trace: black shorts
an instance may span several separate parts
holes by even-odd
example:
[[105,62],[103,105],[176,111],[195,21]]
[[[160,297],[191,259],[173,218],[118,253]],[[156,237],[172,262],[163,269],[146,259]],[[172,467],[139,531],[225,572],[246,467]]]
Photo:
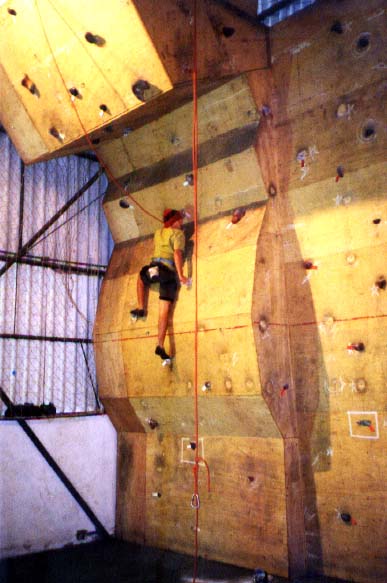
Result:
[[[145,286],[149,286],[153,283],[160,283],[159,299],[173,302],[176,298],[178,285],[176,272],[171,270],[163,264],[158,262],[153,262],[143,267],[140,272],[140,276]],[[149,273],[149,269],[156,266],[159,268],[159,273],[158,277],[151,277]]]

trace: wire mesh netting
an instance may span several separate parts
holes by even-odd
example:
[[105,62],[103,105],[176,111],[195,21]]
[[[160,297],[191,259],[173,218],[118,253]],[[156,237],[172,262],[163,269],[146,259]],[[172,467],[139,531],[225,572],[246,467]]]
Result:
[[258,16],[265,13],[266,11],[270,10],[270,15],[263,19],[263,23],[267,26],[271,27],[296,13],[313,4],[317,0],[294,0],[290,2],[283,2],[283,0],[258,0],[257,12]]
[[[113,245],[101,206],[101,199],[106,187],[106,178],[102,176],[52,224],[21,254],[21,250],[32,238],[98,170],[98,164],[88,159],[72,156],[24,167],[7,136],[3,133],[0,137],[0,271],[5,270],[0,277],[0,385],[14,404],[30,403],[37,405],[53,403],[57,413],[77,413],[97,411],[99,407],[92,341],[92,332],[101,282]],[[4,415],[6,407],[0,402],[0,414]]]

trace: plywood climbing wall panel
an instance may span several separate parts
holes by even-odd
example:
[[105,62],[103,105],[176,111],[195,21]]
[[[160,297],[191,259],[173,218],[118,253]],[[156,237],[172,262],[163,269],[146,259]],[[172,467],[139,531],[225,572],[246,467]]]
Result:
[[[200,538],[203,555],[219,560],[254,568],[258,560],[270,571],[287,574],[286,547],[284,500],[282,496],[284,485],[282,443],[276,439],[250,439],[222,437],[204,437],[200,445],[211,470],[211,491],[207,493],[207,481],[205,467],[200,467],[201,504]],[[187,553],[192,553],[192,535],[195,524],[195,514],[190,505],[192,493],[192,455],[186,450],[190,435],[182,434],[175,436],[148,435],[147,479],[147,516],[146,539],[149,544],[173,549]],[[246,508],[249,508],[247,521]],[[245,528],[240,528],[242,522]]]
[[[327,2],[325,6],[296,17],[283,34],[283,24],[273,30],[274,77],[284,80],[283,70],[290,71],[281,93],[284,101],[274,122],[286,134],[287,149],[280,149],[281,169],[279,180],[284,190],[279,220],[285,261],[284,271],[288,311],[286,319],[280,323],[288,332],[291,350],[298,432],[311,463],[305,465],[304,498],[308,568],[346,579],[381,582],[387,577],[382,548],[386,533],[384,516],[378,519],[372,508],[383,503],[383,463],[378,457],[387,438],[383,429],[386,401],[383,389],[385,382],[385,330],[386,326],[385,283],[385,183],[387,168],[385,162],[386,136],[382,129],[385,112],[385,87],[381,38],[385,33],[385,10],[381,2],[370,2],[367,6],[354,1],[341,3]],[[365,532],[376,534],[374,543]]]

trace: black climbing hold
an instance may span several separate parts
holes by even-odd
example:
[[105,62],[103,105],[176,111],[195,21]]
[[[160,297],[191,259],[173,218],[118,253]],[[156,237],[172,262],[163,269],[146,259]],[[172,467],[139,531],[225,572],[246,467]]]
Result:
[[380,218],[375,218],[373,221],[373,222],[375,225],[380,224],[381,220]]
[[309,270],[313,268],[313,262],[309,260],[307,260],[303,262],[303,265],[304,269]]
[[106,40],[102,37],[98,35],[96,35],[90,32],[88,32],[85,34],[85,38],[89,43],[94,44],[100,47],[104,46],[106,44]]
[[110,111],[109,110],[107,106],[108,105],[103,104],[102,103],[99,107],[101,111],[106,112]]
[[344,29],[341,22],[339,21],[335,21],[332,25],[330,31],[335,33],[338,34],[342,34],[344,31]]
[[235,31],[236,30],[232,27],[224,26],[222,29],[222,34],[227,38],[228,38],[234,35]]
[[145,80],[141,79],[132,85],[132,90],[134,94],[140,101],[145,102],[146,100],[145,95],[145,91],[149,90],[150,88],[150,84]]
[[196,446],[197,447],[195,442],[190,442],[189,447],[191,448],[189,449],[196,450]]
[[73,96],[75,97],[79,97],[80,95],[80,94],[77,88],[75,87],[73,87],[69,89],[69,93]]
[[58,129],[53,126],[49,129],[50,136],[51,135],[57,139],[61,142],[63,142],[63,136],[58,130]]
[[150,418],[146,420],[152,430],[156,429],[159,425],[157,421],[151,418]]
[[347,524],[351,524],[352,520],[352,518],[350,514],[348,513],[341,513],[340,516],[341,520],[345,523]]
[[37,96],[38,97],[40,96],[39,92],[35,84],[29,77],[26,73],[23,79],[22,78],[21,85],[24,87],[29,90],[30,93]]
[[386,289],[387,284],[386,280],[384,276],[380,276],[375,283],[375,284],[379,289],[384,290]]
[[363,342],[358,342],[360,343],[355,343],[350,346],[351,349],[360,352],[364,352],[365,350],[365,346]]
[[344,170],[343,166],[338,166],[337,169],[337,176],[341,178],[345,177],[344,176]]
[[120,207],[126,209],[130,208],[131,205],[130,204],[126,199],[121,199],[119,202]]
[[100,143],[100,139],[98,138],[96,138],[90,141],[92,141],[93,142],[91,143],[96,145]]
[[187,174],[183,183],[184,186],[193,186],[194,182],[194,178],[193,174]]
[[16,16],[17,14],[16,10],[12,9],[13,8],[8,8],[8,13],[11,15]]

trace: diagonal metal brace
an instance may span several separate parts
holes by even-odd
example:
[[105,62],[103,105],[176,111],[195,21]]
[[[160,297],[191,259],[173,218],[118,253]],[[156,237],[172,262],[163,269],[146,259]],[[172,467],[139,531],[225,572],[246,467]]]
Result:
[[[15,419],[26,434],[44,458],[84,512],[92,523],[93,523],[99,536],[103,538],[111,538],[108,532],[91,509],[87,503],[64,473],[56,462],[25,420],[23,419]],[[6,406],[11,407],[12,403],[4,390],[0,387],[0,397]]]
[[101,167],[80,189],[63,205],[61,209],[54,214],[50,220],[37,231],[26,244],[22,246],[17,254],[6,262],[4,266],[0,270],[0,278],[13,265],[22,257],[23,257],[34,244],[49,228],[53,224],[66,212],[68,208],[74,204],[92,185],[102,174],[104,171]]

